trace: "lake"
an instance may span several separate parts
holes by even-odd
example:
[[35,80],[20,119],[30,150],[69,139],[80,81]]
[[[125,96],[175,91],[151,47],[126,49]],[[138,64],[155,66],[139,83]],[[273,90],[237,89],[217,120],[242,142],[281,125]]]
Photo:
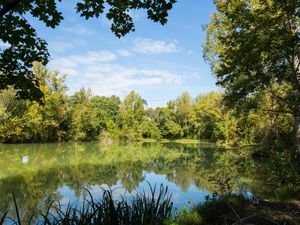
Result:
[[37,208],[44,209],[54,200],[58,200],[63,204],[74,203],[87,196],[86,187],[97,198],[101,196],[103,188],[112,188],[116,200],[120,195],[127,196],[141,190],[149,190],[149,182],[152,186],[162,184],[168,187],[172,194],[175,208],[188,207],[199,202],[203,202],[207,196],[214,192],[223,193],[230,191],[260,198],[278,198],[289,184],[292,172],[285,160],[284,155],[280,155],[279,160],[274,163],[274,158],[261,160],[252,158],[249,150],[224,150],[211,143],[193,144],[165,143],[141,143],[125,145],[114,144],[110,145],[103,145],[96,142],[88,143],[36,144],[0,145],[0,215],[7,210],[14,211],[12,192],[14,192],[22,214],[28,215]]

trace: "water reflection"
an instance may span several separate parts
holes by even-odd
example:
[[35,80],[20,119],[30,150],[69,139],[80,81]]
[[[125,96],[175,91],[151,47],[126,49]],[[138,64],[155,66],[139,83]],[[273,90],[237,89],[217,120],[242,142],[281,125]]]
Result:
[[272,198],[277,197],[285,188],[299,185],[299,176],[294,167],[286,163],[285,154],[262,162],[252,159],[248,151],[225,151],[217,148],[212,144],[193,144],[149,143],[129,145],[111,145],[107,146],[96,143],[85,143],[81,144],[40,144],[0,145],[0,212],[4,212],[8,209],[13,209],[12,190],[15,194],[24,217],[36,209],[45,209],[54,200],[59,200],[63,203],[73,202],[87,193],[82,187],[88,188],[97,198],[103,190],[99,187],[109,186],[114,189],[115,196],[121,194],[125,195],[148,187],[147,182],[167,185],[173,193],[173,199],[177,208],[191,201],[203,201],[205,196],[213,192],[223,193],[229,191],[242,192],[264,198],[268,197]]

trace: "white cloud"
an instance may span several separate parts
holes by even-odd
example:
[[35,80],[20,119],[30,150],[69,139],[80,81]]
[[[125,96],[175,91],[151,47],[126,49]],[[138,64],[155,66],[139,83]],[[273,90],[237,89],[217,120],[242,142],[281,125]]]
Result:
[[78,35],[90,35],[94,33],[94,32],[85,26],[81,24],[76,24],[75,26],[71,27],[66,27],[62,28],[63,31],[71,33]]
[[110,52],[89,52],[82,55],[71,55],[53,60],[50,65],[52,69],[59,69],[62,73],[66,73],[70,75],[67,78],[71,93],[78,90],[81,87],[91,88],[94,94],[108,96],[113,95],[123,96],[131,90],[135,90],[143,88],[150,88],[160,86],[164,87],[166,85],[177,85],[181,83],[182,77],[179,75],[166,70],[132,67],[131,67],[111,62],[116,58],[114,54]]
[[112,61],[116,59],[116,55],[113,53],[109,51],[101,51],[97,52],[95,51],[91,51],[81,55],[72,55],[55,59],[50,62],[50,66],[55,69],[57,69],[61,72],[70,76],[74,76],[79,75],[79,66],[90,65],[87,67],[91,66],[96,65],[99,63],[108,62]]
[[76,47],[83,47],[87,45],[87,42],[84,40],[77,38],[73,38],[69,39],[61,39],[53,41],[51,41],[47,44],[49,44],[49,48],[51,52],[62,53],[66,51],[67,50],[72,49]]
[[72,55],[68,57],[70,60],[76,63],[83,64],[92,64],[102,62],[108,62],[113,61],[117,58],[115,54],[109,51],[90,51],[85,54],[81,55]]
[[62,53],[66,51],[67,50],[74,48],[76,46],[73,43],[64,41],[56,41],[54,42],[50,42],[49,45],[49,49],[53,51],[58,53]]
[[142,70],[141,73],[150,76],[156,76],[160,77],[164,80],[166,84],[181,84],[182,80],[182,77],[174,74],[166,70]]
[[116,51],[118,52],[117,53],[121,56],[127,57],[131,55],[131,54],[128,50],[120,49]]
[[134,51],[141,53],[148,54],[152,54],[171,53],[178,52],[179,50],[177,44],[177,42],[175,41],[168,42],[160,40],[155,40],[143,38],[137,38],[134,42]]

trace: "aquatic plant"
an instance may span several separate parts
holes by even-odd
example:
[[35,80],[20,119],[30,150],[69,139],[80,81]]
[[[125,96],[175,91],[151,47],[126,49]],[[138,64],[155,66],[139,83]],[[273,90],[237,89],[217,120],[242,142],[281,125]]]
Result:
[[[89,198],[84,198],[82,205],[80,207],[69,204],[65,207],[59,202],[54,202],[50,204],[46,212],[41,212],[36,215],[32,215],[28,221],[22,220],[15,197],[13,198],[14,202],[16,214],[15,218],[8,217],[6,211],[0,220],[0,225],[9,224],[9,223],[18,225],[27,224],[36,224],[53,225],[64,224],[83,225],[87,224],[116,225],[161,225],[171,218],[173,204],[171,200],[172,196],[169,192],[168,186],[165,188],[162,184],[158,189],[156,185],[153,188],[151,185],[149,194],[144,191],[131,196],[131,199],[126,199],[122,196],[120,200],[114,200],[112,190],[103,190],[102,200],[96,201],[90,192],[86,190],[88,194]],[[33,218],[37,218],[37,220],[33,222]]]

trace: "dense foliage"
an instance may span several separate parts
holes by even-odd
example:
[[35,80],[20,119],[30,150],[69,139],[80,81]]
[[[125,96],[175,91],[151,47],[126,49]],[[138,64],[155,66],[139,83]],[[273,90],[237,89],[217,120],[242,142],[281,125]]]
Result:
[[[199,95],[194,99],[186,92],[173,101],[169,101],[166,107],[147,108],[145,100],[135,91],[130,92],[122,101],[116,96],[107,97],[101,96],[93,96],[90,90],[82,89],[70,96],[66,95],[67,88],[65,84],[65,77],[60,75],[56,72],[49,71],[39,63],[36,63],[33,69],[35,76],[39,79],[44,98],[44,104],[27,100],[20,100],[16,98],[16,91],[12,88],[0,92],[0,142],[30,142],[63,141],[71,140],[75,141],[98,140],[105,142],[111,142],[116,140],[127,141],[136,141],[144,138],[159,139],[171,139],[188,138],[215,141],[229,146],[259,143],[290,144],[293,127],[293,116],[289,108],[278,100],[277,95],[284,97],[290,89],[289,84],[276,85],[252,97],[250,102],[256,106],[246,113],[241,113],[239,108],[227,108],[224,103],[224,93],[215,92]],[[276,96],[272,93],[276,91]]]
[[184,210],[178,213],[176,220],[171,225],[221,225],[226,224],[235,225],[242,224],[240,225],[259,224],[269,225],[280,224],[284,225],[293,224],[299,224],[300,220],[297,210],[299,210],[299,206],[296,204],[281,204],[277,202],[262,202],[257,204],[252,200],[242,195],[227,194],[222,196],[215,195],[212,197],[207,197],[207,201],[203,204],[200,204],[190,210]]
[[[260,95],[266,92],[272,93],[273,99],[282,106],[278,105],[274,107],[276,111],[284,111],[288,110],[294,116],[294,140],[296,149],[300,152],[300,40],[300,10],[300,0],[228,0],[215,0],[216,12],[212,15],[211,20],[207,28],[207,40],[204,48],[206,58],[210,64],[213,72],[217,79],[217,83],[225,88],[225,94],[227,101],[230,105],[237,105],[244,104],[256,95]],[[284,94],[277,88],[285,87]],[[272,126],[277,126],[276,122]]]

